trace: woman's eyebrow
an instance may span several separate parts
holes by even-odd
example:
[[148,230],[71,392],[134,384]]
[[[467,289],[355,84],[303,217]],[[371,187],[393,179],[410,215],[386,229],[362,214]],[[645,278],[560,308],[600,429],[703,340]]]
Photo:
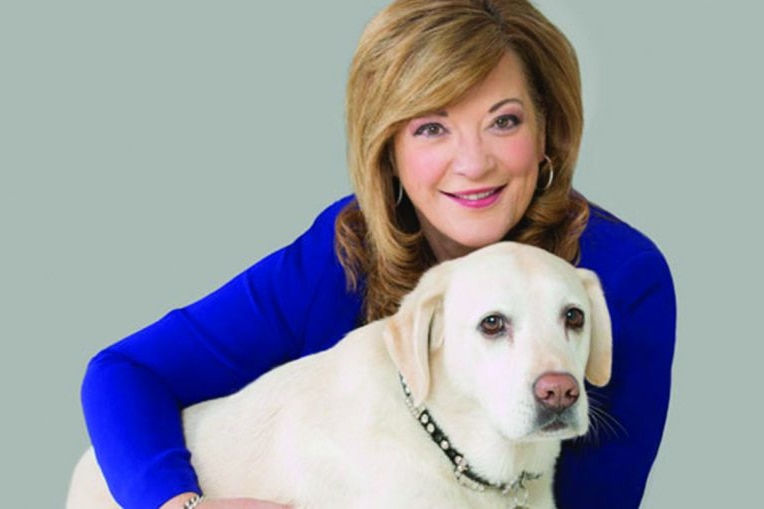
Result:
[[[508,103],[516,103],[522,106],[524,105],[523,101],[518,98],[508,98],[500,101],[495,104],[489,108],[488,113],[493,113],[494,112],[504,105]],[[433,111],[432,115],[444,117],[448,117],[448,111],[444,110]]]
[[[498,102],[489,108],[488,112],[493,113],[497,110],[504,105],[508,103],[516,103],[524,107],[524,104],[522,100],[518,98],[507,98]],[[432,113],[435,115],[444,117],[448,117],[448,114],[446,110],[440,110]]]
[[489,109],[489,113],[493,113],[494,112],[504,105],[511,102],[517,103],[523,106],[523,101],[517,98],[507,98],[495,104]]

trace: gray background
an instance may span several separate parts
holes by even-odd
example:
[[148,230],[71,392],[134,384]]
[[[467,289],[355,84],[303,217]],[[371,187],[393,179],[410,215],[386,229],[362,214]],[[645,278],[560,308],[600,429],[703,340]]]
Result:
[[[382,0],[162,2],[50,1],[0,1],[0,314],[1,487],[4,507],[62,507],[70,469],[88,443],[78,404],[79,383],[88,359],[102,347],[156,319],[170,309],[199,298],[305,229],[324,206],[350,190],[344,164],[343,91],[347,67],[363,26],[386,2]],[[756,370],[762,353],[760,235],[762,72],[758,49],[764,46],[751,1],[538,1],[538,5],[569,35],[579,52],[584,75],[587,129],[575,184],[585,194],[651,236],[666,254],[675,275],[680,312],[673,398],[665,440],[648,487],[644,508],[751,506],[758,497],[758,459],[762,452],[756,407],[760,406]]]

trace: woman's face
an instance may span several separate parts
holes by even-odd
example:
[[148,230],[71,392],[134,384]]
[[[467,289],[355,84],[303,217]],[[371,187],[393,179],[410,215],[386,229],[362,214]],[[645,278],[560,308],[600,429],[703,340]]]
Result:
[[513,53],[507,52],[494,70],[459,102],[439,111],[410,120],[394,137],[396,172],[407,195],[413,204],[424,234],[439,262],[457,257],[500,240],[517,224],[527,209],[535,190],[539,165],[544,157],[544,131],[536,116],[520,61]]

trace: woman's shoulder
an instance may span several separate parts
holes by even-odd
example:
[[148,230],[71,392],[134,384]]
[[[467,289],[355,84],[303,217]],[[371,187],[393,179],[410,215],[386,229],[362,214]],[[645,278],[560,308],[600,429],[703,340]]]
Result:
[[[341,198],[330,204],[320,211],[311,224],[287,249],[293,251],[297,248],[303,250],[307,250],[318,255],[322,253],[331,258],[334,253],[335,239],[335,223],[342,210],[355,199],[353,195],[349,195]],[[301,259],[302,262],[311,264],[321,261],[317,259]]]
[[592,270],[598,275],[606,291],[613,299],[628,298],[640,293],[642,287],[652,287],[673,288],[672,276],[665,257],[657,245],[645,234],[612,213],[598,206],[590,204],[590,218],[580,240],[581,252],[579,266]]
[[299,316],[299,320],[290,318],[284,327],[293,327],[292,336],[298,339],[299,351],[296,355],[303,355],[321,350],[335,343],[357,322],[361,300],[360,292],[348,288],[346,276],[335,249],[335,223],[342,210],[353,200],[353,196],[346,196],[332,203],[319,212],[312,224],[290,244],[259,261],[249,268],[245,276],[248,299],[272,304],[279,310],[271,315],[281,318]]
[[348,195],[340,198],[327,206],[319,212],[308,231],[309,232],[314,231],[324,233],[329,232],[333,233],[336,220],[339,215],[346,206],[354,200],[354,195]]
[[329,220],[332,224],[340,213],[347,205],[355,200],[355,196],[351,194],[342,197],[327,206],[322,210],[317,218],[317,221],[324,219]]
[[342,210],[353,200],[353,196],[345,196],[322,209],[307,228],[291,242],[252,264],[244,273],[249,280],[260,282],[255,286],[263,286],[262,279],[277,281],[276,286],[283,290],[289,287],[289,282],[294,282],[294,291],[301,295],[313,281],[313,286],[333,281],[335,287],[346,287],[344,272],[335,250],[335,223]]
[[580,240],[581,248],[581,258],[580,265],[586,267],[610,262],[620,264],[633,258],[648,255],[662,257],[660,250],[656,244],[646,235],[614,214],[594,204],[590,204],[590,215],[589,220]]

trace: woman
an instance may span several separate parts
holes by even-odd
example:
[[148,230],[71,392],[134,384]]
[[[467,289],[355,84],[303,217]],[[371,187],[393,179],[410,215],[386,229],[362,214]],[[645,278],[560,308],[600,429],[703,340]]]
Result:
[[592,395],[597,405],[594,435],[564,446],[554,484],[558,508],[637,508],[660,441],[667,411],[675,326],[675,302],[670,274],[662,255],[647,238],[603,210],[590,205],[570,188],[583,124],[579,72],[574,52],[563,35],[525,0],[397,0],[367,26],[352,62],[347,93],[348,158],[355,194],[328,207],[296,242],[268,257],[201,301],[168,314],[160,321],[101,352],[90,364],[83,386],[83,404],[94,448],[115,497],[125,508],[162,507],[275,507],[254,501],[197,499],[204,487],[198,485],[184,445],[179,413],[184,406],[234,392],[278,364],[330,347],[352,328],[394,312],[401,297],[413,288],[422,272],[432,265],[506,238],[535,245],[599,273],[609,301],[614,327],[614,373],[609,387]]

